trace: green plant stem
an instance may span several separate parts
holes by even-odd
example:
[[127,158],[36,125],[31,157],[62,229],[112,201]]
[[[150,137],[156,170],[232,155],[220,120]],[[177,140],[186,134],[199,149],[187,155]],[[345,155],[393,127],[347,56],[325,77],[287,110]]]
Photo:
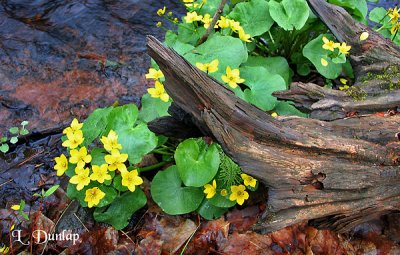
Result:
[[139,168],[140,172],[150,171],[161,167],[167,164],[173,162],[171,161],[164,161],[157,163],[153,165],[148,166],[141,168]]

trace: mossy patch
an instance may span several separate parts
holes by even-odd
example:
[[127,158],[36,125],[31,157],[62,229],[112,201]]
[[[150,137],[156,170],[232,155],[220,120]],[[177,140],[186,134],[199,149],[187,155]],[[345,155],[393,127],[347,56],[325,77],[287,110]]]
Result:
[[347,95],[353,98],[354,101],[360,101],[365,100],[367,96],[367,92],[363,89],[361,87],[355,86],[351,86],[346,92]]

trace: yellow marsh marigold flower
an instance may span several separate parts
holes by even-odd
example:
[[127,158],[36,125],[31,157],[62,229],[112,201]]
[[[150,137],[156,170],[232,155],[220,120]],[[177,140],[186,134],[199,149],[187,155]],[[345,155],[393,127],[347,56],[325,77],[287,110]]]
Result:
[[162,27],[162,22],[157,22],[156,25],[158,27]]
[[388,11],[388,15],[391,19],[390,20],[392,24],[398,23],[397,22],[400,17],[399,11],[396,6],[394,9],[391,9],[391,7]]
[[328,66],[328,63],[326,59],[322,58],[321,59],[321,65],[325,67]]
[[193,23],[195,21],[201,21],[203,17],[202,15],[198,15],[196,11],[192,11],[194,12],[188,12],[186,16],[184,18],[187,24],[188,23]]
[[217,23],[217,25],[221,28],[226,28],[230,27],[231,23],[230,20],[231,22],[231,20],[225,17],[221,16]]
[[255,188],[257,183],[257,180],[251,176],[243,173],[242,175],[241,173],[241,178],[243,179],[244,183],[245,186],[249,186]]
[[84,140],[83,136],[83,132],[81,130],[77,130],[77,131],[67,133],[67,140],[65,140],[62,144],[63,147],[69,147],[70,149],[74,149],[78,147]]
[[159,16],[163,16],[164,15],[166,11],[166,7],[164,5],[163,9],[159,9],[157,12],[158,17]]
[[157,70],[153,68],[150,68],[148,73],[146,74],[145,75],[146,79],[153,79],[157,80],[164,77],[164,76],[161,70]]
[[54,168],[57,172],[57,176],[62,176],[68,168],[68,161],[65,155],[63,154],[62,153],[59,157],[55,157],[56,166],[55,164]]
[[120,150],[122,149],[122,145],[118,143],[118,136],[115,131],[111,130],[110,131],[107,137],[103,136],[101,136],[103,137],[99,140],[103,143],[105,150],[110,151],[113,149],[117,149]]
[[17,205],[15,205],[11,206],[11,209],[15,211],[19,211],[21,207],[20,206],[18,203]]
[[239,21],[231,20],[229,20],[229,25],[232,31],[237,32],[235,33],[239,33],[240,30],[243,29],[241,26]]
[[350,87],[347,85],[342,85],[344,86],[340,86],[339,89],[340,90],[345,91],[343,90],[348,90]]
[[69,162],[73,164],[77,164],[77,168],[84,168],[84,167],[86,163],[90,163],[92,159],[92,155],[88,154],[86,147],[83,147],[78,150],[75,149],[70,151],[70,157]]
[[5,245],[1,247],[0,250],[0,254],[7,254],[9,251],[10,250],[9,247],[8,247]]
[[[210,14],[205,14],[202,19],[201,21],[204,23],[204,28],[208,28],[209,27],[211,22],[212,22],[212,16],[211,18]],[[214,28],[218,28],[218,25],[215,25]]]
[[245,42],[251,42],[250,37],[251,37],[250,34],[246,34],[243,28],[241,28],[238,30],[239,38],[239,39]]
[[400,22],[397,22],[391,29],[390,31],[392,35],[396,34],[400,26]]
[[346,85],[348,81],[348,80],[344,78],[341,78],[339,79],[342,84]]
[[112,179],[111,175],[108,174],[108,166],[107,164],[103,164],[100,166],[96,165],[92,165],[92,169],[93,173],[90,175],[90,179],[94,181],[98,181],[100,183],[104,183],[105,180],[110,180]]
[[226,75],[221,76],[221,79],[226,83],[232,88],[236,88],[238,85],[238,83],[242,83],[246,81],[240,77],[240,73],[239,69],[231,69],[228,65],[226,68]]
[[117,149],[113,149],[110,155],[106,155],[105,158],[106,163],[109,164],[108,168],[110,171],[114,171],[118,169],[121,173],[122,173],[128,170],[127,169],[124,163],[125,162],[126,162],[128,158],[128,154],[120,154],[120,153]]
[[79,123],[79,122],[75,117],[71,123],[71,125],[63,130],[63,134],[74,133],[76,131],[80,130],[82,128],[83,124],[84,123]]
[[127,187],[131,192],[133,192],[135,191],[135,187],[142,184],[143,183],[143,179],[142,178],[138,176],[138,172],[135,168],[135,170],[122,172],[121,174],[122,178],[122,185]]
[[200,70],[209,73],[213,73],[217,71],[218,69],[219,61],[217,58],[209,63],[201,63],[197,62],[196,65]]
[[245,191],[245,186],[243,185],[237,185],[239,186],[234,185],[232,186],[231,187],[231,191],[232,193],[229,198],[231,201],[235,201],[236,200],[239,205],[242,205],[246,199],[247,200],[249,197],[249,195],[247,191]]
[[362,32],[359,39],[361,40],[359,41],[364,41],[365,40],[369,37],[369,33],[367,32]]
[[162,101],[167,102],[168,102],[169,98],[169,96],[165,91],[164,87],[162,83],[158,81],[155,82],[155,86],[156,87],[147,89],[148,93],[154,98],[160,98]]
[[207,193],[206,198],[209,199],[210,199],[215,196],[216,192],[216,182],[217,181],[213,180],[212,184],[208,184],[204,185],[204,191],[203,191],[206,195]]
[[89,209],[90,208],[96,205],[98,205],[102,198],[103,199],[105,197],[105,193],[98,188],[99,187],[95,187],[87,190],[86,189],[85,196],[84,202],[85,200],[88,204]]
[[90,183],[89,172],[90,172],[89,168],[84,168],[86,169],[78,169],[80,170],[76,172],[76,175],[72,176],[69,182],[73,184],[77,184],[77,185],[76,189],[79,191],[81,190]]
[[220,192],[221,196],[227,196],[228,192],[226,189],[222,189]]
[[343,42],[339,47],[338,45],[339,52],[346,55],[347,54],[349,54],[349,50],[351,49],[351,46],[347,45],[346,42]]
[[334,51],[334,49],[340,46],[340,44],[330,40],[324,36],[322,39],[324,43],[322,47],[322,48],[327,50]]

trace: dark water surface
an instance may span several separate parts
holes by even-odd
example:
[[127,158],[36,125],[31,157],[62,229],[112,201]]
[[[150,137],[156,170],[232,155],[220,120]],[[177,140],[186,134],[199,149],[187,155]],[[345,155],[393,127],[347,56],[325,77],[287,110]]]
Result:
[[52,131],[66,125],[73,116],[84,118],[88,113],[98,107],[108,106],[118,100],[122,103],[134,102],[138,103],[140,97],[145,91],[144,73],[149,65],[149,58],[146,54],[146,35],[151,34],[161,38],[164,32],[154,24],[161,19],[155,14],[157,10],[165,5],[172,10],[178,10],[179,0],[158,1],[154,0],[0,0],[0,134],[7,128],[24,120],[30,120],[30,128],[40,132]]

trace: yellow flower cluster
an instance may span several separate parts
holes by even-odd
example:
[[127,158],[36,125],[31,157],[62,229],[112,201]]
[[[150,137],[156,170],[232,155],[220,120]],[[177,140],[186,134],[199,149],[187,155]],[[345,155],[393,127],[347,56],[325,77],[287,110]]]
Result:
[[[95,181],[102,184],[106,181],[112,180],[112,177],[109,172],[115,172],[117,169],[120,173],[122,178],[122,185],[127,187],[131,192],[135,192],[135,187],[143,183],[143,179],[138,174],[137,170],[128,171],[125,164],[128,159],[128,154],[120,153],[122,146],[118,141],[118,136],[116,132],[111,129],[107,136],[103,136],[100,140],[104,148],[109,154],[104,156],[105,164],[100,165],[88,164],[92,162],[92,157],[85,146],[78,147],[83,142],[83,135],[81,129],[83,124],[74,119],[71,124],[71,126],[64,129],[63,133],[67,135],[69,141],[72,133],[75,137],[77,133],[82,136],[82,140],[77,146],[72,149],[71,146],[68,146],[71,150],[69,151],[70,155],[69,161],[63,153],[61,156],[54,158],[56,163],[54,167],[58,176],[62,176],[69,167],[69,163],[75,165],[74,168],[75,175],[70,178],[69,182],[76,185],[76,189],[79,191],[90,184],[91,181]],[[86,190],[84,200],[88,203],[88,207],[92,207],[99,204],[106,194],[98,187],[94,187]],[[73,143],[68,143],[69,145]]]
[[[339,43],[328,39],[328,38],[324,36],[322,39],[323,43],[322,48],[329,51],[334,52],[336,48],[338,50],[337,54],[339,55],[341,54],[345,55],[349,54],[349,52],[351,48],[351,46],[346,44],[346,42]],[[328,61],[326,59],[322,58],[321,59],[321,65],[326,66],[328,65]]]
[[164,75],[161,70],[157,70],[153,68],[150,68],[148,73],[145,75],[146,79],[151,79],[155,80],[155,87],[153,88],[148,88],[147,90],[151,97],[156,98],[160,98],[162,101],[167,102],[169,101],[169,96],[166,92],[163,83],[161,82],[161,78],[164,78]]
[[245,42],[251,42],[250,38],[252,37],[248,34],[246,34],[242,26],[241,26],[239,21],[237,21],[221,16],[219,20],[217,22],[217,26],[221,28],[221,29],[225,28],[229,28],[234,32],[238,34],[239,39]]
[[[249,198],[249,194],[246,190],[246,186],[250,187],[255,188],[257,184],[257,180],[251,176],[248,175],[243,173],[241,176],[242,179],[244,184],[236,185],[232,185],[230,188],[231,192],[230,193],[229,200],[234,201],[235,201],[240,205],[241,205]],[[213,198],[217,193],[217,187],[216,180],[213,180],[211,184],[208,184],[204,185],[204,193],[206,194],[206,198],[209,199]],[[219,191],[221,195],[225,197],[229,194],[227,190],[226,189],[222,189]]]
[[396,34],[400,27],[399,17],[400,18],[399,10],[396,6],[394,9],[390,8],[388,10],[387,14],[390,18],[390,21],[392,25],[392,27],[390,31],[392,35]]

